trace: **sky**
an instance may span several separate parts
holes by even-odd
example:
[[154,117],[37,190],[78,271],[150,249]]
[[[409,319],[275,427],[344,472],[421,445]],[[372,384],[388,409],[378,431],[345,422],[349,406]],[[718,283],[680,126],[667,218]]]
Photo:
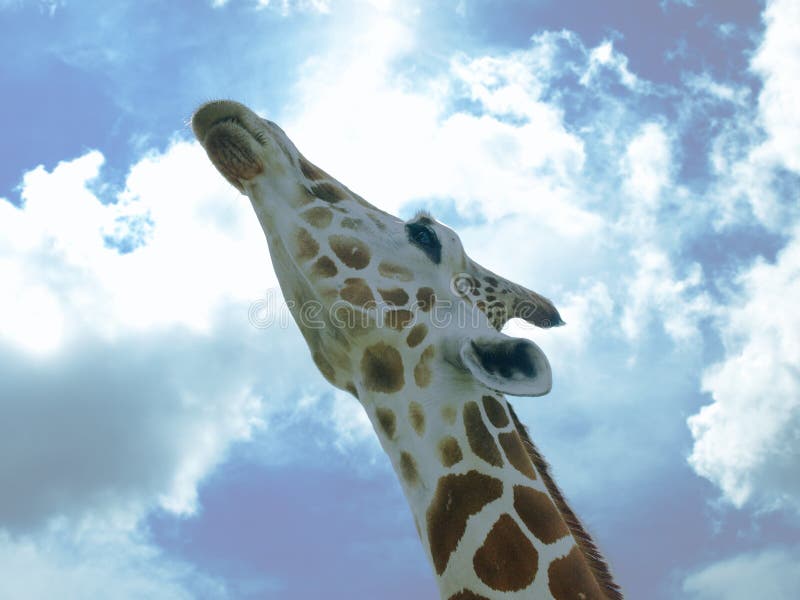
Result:
[[207,99],[235,98],[281,126],[306,156],[373,203],[406,218],[423,207],[457,230],[473,260],[554,300],[568,326],[541,332],[510,321],[506,333],[534,338],[551,360],[555,382],[552,394],[513,403],[573,506],[591,531],[629,598],[709,600],[794,597],[800,583],[800,114],[800,5],[792,0],[497,1],[481,0],[204,0],[186,1],[0,0],[0,85],[4,118],[0,186],[0,599],[86,599],[436,598],[436,587],[396,477],[357,401],[324,382],[281,302],[263,235],[247,201],[216,173],[187,126],[193,110]]

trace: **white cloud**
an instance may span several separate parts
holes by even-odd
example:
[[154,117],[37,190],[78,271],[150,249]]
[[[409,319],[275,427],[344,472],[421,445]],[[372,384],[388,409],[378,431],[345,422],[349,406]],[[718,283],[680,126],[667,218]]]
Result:
[[689,600],[751,600],[755,598],[794,598],[800,586],[800,548],[794,548],[778,548],[756,552],[745,553],[713,564],[687,577],[683,583],[683,591]]
[[[1,333],[13,343],[35,350],[54,350],[73,337],[91,332],[108,340],[126,333],[151,331],[178,323],[196,332],[208,331],[212,314],[223,300],[249,301],[274,282],[261,231],[250,213],[249,201],[229,190],[209,168],[201,149],[189,144],[176,143],[165,156],[149,156],[131,168],[126,187],[116,204],[103,204],[88,187],[97,177],[104,158],[96,151],[75,160],[61,163],[50,173],[40,166],[24,175],[21,194],[25,206],[21,210],[3,201],[0,227],[4,240],[0,268],[17,293],[4,299]],[[144,238],[134,251],[121,255],[106,239],[119,237],[121,231]],[[36,335],[30,337],[24,323],[38,323]]]
[[647,330],[652,319],[658,319],[666,333],[677,342],[685,342],[697,339],[699,321],[711,315],[715,305],[703,287],[704,281],[700,265],[695,263],[687,268],[685,277],[681,278],[676,275],[671,259],[663,250],[650,246],[645,246],[631,251],[636,267],[635,275],[627,280],[629,285],[629,301],[624,310],[622,321],[622,329],[629,339],[636,340]]
[[750,63],[751,70],[763,80],[763,86],[759,94],[757,110],[740,110],[714,142],[711,157],[711,164],[717,179],[712,193],[720,211],[717,226],[748,222],[753,219],[773,230],[783,232],[798,218],[797,179],[800,174],[800,150],[796,141],[800,135],[800,112],[795,107],[800,88],[800,84],[792,74],[800,70],[800,46],[792,27],[800,18],[800,6],[793,1],[775,0],[769,2],[763,14],[766,27],[763,39]]
[[[323,14],[328,14],[331,10],[332,0],[249,0],[259,9],[264,9],[269,8],[279,11],[284,17],[296,12],[307,12]],[[214,8],[220,8],[229,4],[233,0],[211,0],[211,6]]]
[[[196,508],[197,484],[225,455],[232,441],[247,439],[261,418],[261,400],[249,372],[234,357],[239,351],[232,341],[255,332],[246,322],[247,305],[271,279],[263,238],[248,204],[218,181],[198,147],[178,142],[163,155],[150,155],[133,167],[117,204],[103,204],[89,188],[97,180],[104,158],[96,150],[47,172],[42,166],[25,174],[21,188],[22,208],[0,201],[0,273],[8,292],[0,298],[0,343],[5,401],[0,405],[0,456],[14,457],[0,462],[0,525],[17,532],[39,528],[55,516],[78,519],[89,513],[100,515],[127,514],[134,520],[156,505],[179,514],[191,514]],[[109,232],[119,227],[146,231],[144,243],[124,255],[106,243]],[[220,314],[236,310],[241,320],[221,323]]]
[[606,40],[590,51],[588,67],[582,76],[580,81],[584,85],[590,85],[593,79],[597,78],[604,69],[614,72],[622,85],[633,91],[642,92],[647,91],[650,87],[649,83],[640,79],[628,69],[628,60],[626,56],[614,50],[612,41]]
[[763,13],[767,29],[764,40],[752,60],[751,68],[763,78],[764,86],[759,97],[759,106],[763,125],[769,137],[767,141],[759,150],[771,159],[796,173],[800,173],[800,147],[797,142],[800,137],[800,112],[796,107],[796,101],[800,94],[800,81],[793,75],[800,70],[800,42],[796,34],[796,25],[800,20],[800,5],[792,0],[771,0]]
[[628,209],[625,216],[627,226],[640,235],[649,234],[655,230],[664,191],[672,182],[672,154],[669,139],[660,124],[650,122],[643,125],[628,145],[620,169],[624,175],[623,188],[628,196]]
[[325,14],[330,12],[331,0],[280,0],[276,2],[273,0],[257,0],[257,5],[262,8],[265,8],[273,6],[279,10],[283,15],[287,15],[294,11],[309,12],[315,12]]
[[774,265],[760,261],[741,276],[742,295],[733,298],[725,311],[721,327],[726,355],[723,361],[706,370],[703,379],[703,390],[711,394],[713,402],[687,421],[695,441],[689,463],[698,473],[714,482],[734,505],[741,506],[750,501],[763,508],[791,507],[800,511],[800,412],[800,337],[800,313],[796,310],[800,300],[800,231],[796,231],[794,238],[780,254]]
[[686,86],[697,94],[704,94],[709,96],[718,101],[728,102],[744,108],[750,100],[751,95],[749,88],[742,86],[738,87],[729,83],[723,83],[714,79],[706,70],[700,73],[686,73],[681,77]]
[[688,7],[695,7],[695,0],[661,0],[659,4],[662,10],[666,10],[670,5],[680,5]]
[[195,598],[221,599],[230,597],[224,584],[199,572],[189,564],[171,559],[141,536],[132,531],[96,526],[85,525],[77,532],[55,525],[49,531],[37,536],[14,539],[0,532],[0,595],[4,598],[23,598],[27,600],[49,600],[56,594],[62,600],[80,600],[99,597],[117,600],[137,598],[151,598],[155,600],[188,600]]
[[[357,192],[393,213],[405,203],[418,199],[451,198],[462,213],[480,212],[492,220],[513,213],[530,213],[552,227],[565,232],[585,231],[593,217],[571,203],[569,181],[579,173],[585,160],[581,140],[565,129],[559,109],[539,98],[536,71],[547,65],[554,41],[546,35],[527,52],[473,59],[460,56],[450,62],[447,72],[427,79],[417,79],[413,88],[388,68],[412,50],[416,42],[412,15],[400,18],[377,14],[363,20],[347,35],[355,41],[307,61],[297,88],[298,100],[287,118],[286,130],[305,154]],[[452,111],[450,105],[462,88],[486,110],[484,115]],[[508,122],[508,116],[521,119],[522,123]],[[368,54],[359,50],[369,46]]]
[[51,18],[55,15],[59,8],[63,7],[65,3],[65,0],[0,0],[0,10],[9,9],[18,9],[27,4],[38,4],[39,8],[42,13],[47,13]]
[[761,509],[788,507],[800,511],[800,478],[796,467],[800,459],[800,388],[800,351],[796,332],[800,330],[796,307],[800,299],[800,233],[797,228],[796,188],[775,185],[781,168],[799,172],[800,160],[796,145],[800,124],[792,99],[800,92],[789,73],[800,69],[800,46],[786,25],[798,19],[798,6],[793,2],[770,1],[764,13],[766,28],[764,38],[750,65],[765,83],[759,97],[757,123],[765,135],[747,129],[747,113],[742,113],[739,132],[722,135],[711,157],[718,173],[731,173],[714,193],[719,196],[730,220],[739,198],[745,198],[757,219],[769,227],[787,233],[790,240],[772,265],[760,260],[739,275],[740,290],[721,315],[720,327],[725,349],[724,359],[704,372],[703,388],[714,401],[687,420],[695,441],[689,463],[700,474],[718,485],[724,497],[738,507],[749,503]]

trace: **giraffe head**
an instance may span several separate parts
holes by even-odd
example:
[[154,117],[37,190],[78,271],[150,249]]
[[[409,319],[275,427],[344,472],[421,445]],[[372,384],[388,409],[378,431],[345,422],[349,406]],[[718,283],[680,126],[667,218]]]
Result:
[[241,104],[222,100],[201,106],[192,119],[193,130],[216,167],[231,184],[249,197],[266,235],[272,261],[285,298],[321,373],[333,384],[352,393],[362,402],[401,480],[423,543],[436,573],[443,599],[485,599],[500,592],[529,592],[540,598],[621,598],[601,557],[553,482],[544,463],[502,394],[543,395],[553,384],[548,360],[534,343],[500,333],[507,320],[516,316],[542,328],[563,324],[550,300],[490,272],[468,257],[456,233],[424,212],[405,222],[373,206],[307,160],[276,124],[260,118]]
[[434,361],[447,379],[474,378],[490,389],[514,395],[543,395],[551,389],[551,371],[544,353],[531,341],[505,336],[498,332],[509,318],[519,317],[542,328],[563,324],[552,302],[485,269],[469,258],[455,232],[424,212],[405,222],[371,205],[307,160],[277,125],[259,117],[242,104],[222,100],[203,105],[192,118],[193,131],[218,170],[238,190],[249,197],[266,235],[274,267],[286,300],[310,348],[316,365],[331,383],[360,397],[362,391],[390,394],[402,390],[407,381],[428,384]]

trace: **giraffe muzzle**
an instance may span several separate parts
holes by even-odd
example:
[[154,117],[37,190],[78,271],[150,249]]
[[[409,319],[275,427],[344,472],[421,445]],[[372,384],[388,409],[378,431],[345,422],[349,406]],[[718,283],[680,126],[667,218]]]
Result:
[[243,190],[242,182],[250,180],[264,171],[264,163],[260,156],[260,151],[264,141],[263,127],[258,117],[243,105],[230,101],[216,101],[202,105],[192,117],[192,128],[196,137],[208,154],[213,164],[228,181],[241,191]]

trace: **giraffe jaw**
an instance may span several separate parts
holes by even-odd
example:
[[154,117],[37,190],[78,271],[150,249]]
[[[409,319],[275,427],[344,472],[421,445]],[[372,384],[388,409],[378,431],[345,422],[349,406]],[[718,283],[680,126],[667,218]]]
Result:
[[221,174],[235,187],[241,192],[245,194],[245,183],[249,182],[265,171],[265,147],[272,136],[266,132],[264,122],[245,106],[233,101],[215,101],[204,104],[194,113],[191,123],[196,137],[208,154],[211,161]]

